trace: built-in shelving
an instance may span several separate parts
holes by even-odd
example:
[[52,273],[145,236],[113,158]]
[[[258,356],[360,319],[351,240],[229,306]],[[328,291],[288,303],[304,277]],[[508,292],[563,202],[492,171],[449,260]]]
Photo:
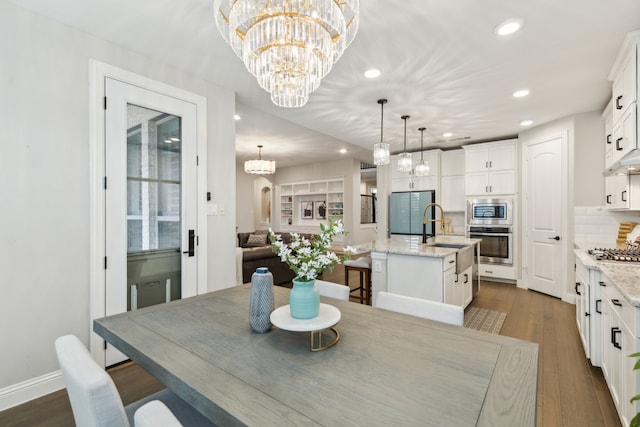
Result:
[[344,179],[331,179],[326,180],[286,183],[279,185],[280,219],[280,229],[292,229],[309,226],[317,227],[321,222],[325,222],[330,218],[342,218],[344,214]]

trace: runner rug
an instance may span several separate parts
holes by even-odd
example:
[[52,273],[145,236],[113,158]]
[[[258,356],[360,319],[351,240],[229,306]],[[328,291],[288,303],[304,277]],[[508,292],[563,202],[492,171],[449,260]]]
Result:
[[506,313],[494,311],[482,308],[472,307],[465,312],[464,319],[464,327],[494,334],[499,334],[506,317]]

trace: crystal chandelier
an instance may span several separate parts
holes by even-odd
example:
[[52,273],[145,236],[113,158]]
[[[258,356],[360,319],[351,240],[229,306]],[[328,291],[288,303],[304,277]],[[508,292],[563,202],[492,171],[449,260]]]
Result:
[[387,165],[390,161],[389,144],[383,142],[383,112],[384,104],[388,103],[387,99],[380,99],[376,102],[381,105],[381,119],[380,142],[375,144],[374,145],[373,156],[374,154],[374,165]]
[[247,68],[257,79],[260,86],[271,94],[272,102],[281,107],[302,107],[308,100],[309,94],[318,88],[322,80],[352,41],[358,29],[359,19],[359,0],[214,0],[214,10],[217,27]]
[[406,151],[406,128],[407,120],[411,117],[407,115],[404,115],[400,118],[404,120],[404,152],[399,155],[397,164],[399,172],[412,172],[412,155]]
[[258,145],[259,151],[259,158],[256,160],[251,160],[245,161],[244,165],[244,169],[246,173],[255,174],[259,175],[262,174],[271,174],[275,173],[275,161],[263,160],[261,157],[261,153],[262,145]]
[[428,161],[424,160],[423,155],[423,141],[424,131],[426,130],[425,126],[418,129],[421,133],[421,158],[419,163],[415,167],[415,176],[428,176],[430,168]]

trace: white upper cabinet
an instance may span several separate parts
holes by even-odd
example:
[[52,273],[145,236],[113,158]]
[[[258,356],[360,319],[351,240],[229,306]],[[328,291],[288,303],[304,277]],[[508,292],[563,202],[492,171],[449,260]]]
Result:
[[626,48],[626,52],[621,52],[624,55],[622,61],[613,69],[613,84],[612,88],[613,98],[613,120],[615,124],[637,100],[637,45],[633,42],[630,47]]
[[457,149],[455,150],[443,151],[441,157],[441,170],[442,168],[441,176],[449,176],[464,175],[465,171],[465,155],[463,149]]
[[613,163],[619,160],[632,150],[637,147],[637,107],[634,103],[614,125],[612,147],[610,156]]
[[464,146],[465,158],[465,196],[486,195],[495,195],[516,194],[517,139],[504,141]]
[[436,190],[436,195],[439,199],[440,181],[440,163],[442,150],[437,150],[429,150],[423,152],[423,159],[429,162],[429,172],[428,176],[419,177],[415,175],[415,167],[421,158],[420,152],[416,152],[412,153],[412,157],[413,167],[411,172],[407,173],[398,171],[397,167],[398,155],[391,156],[391,192],[406,191]]
[[442,151],[441,162],[441,185],[440,202],[445,212],[464,212],[465,208],[465,155],[462,149]]

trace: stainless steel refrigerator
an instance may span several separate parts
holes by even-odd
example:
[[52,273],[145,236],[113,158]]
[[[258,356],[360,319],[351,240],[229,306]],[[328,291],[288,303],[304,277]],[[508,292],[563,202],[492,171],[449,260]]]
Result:
[[[389,207],[390,234],[413,235],[422,235],[423,227],[423,213],[426,206],[435,201],[435,190],[429,190],[425,191],[391,192]],[[427,222],[426,232],[430,235],[435,235],[435,222]],[[434,219],[435,208],[433,207],[427,210],[427,219]]]

